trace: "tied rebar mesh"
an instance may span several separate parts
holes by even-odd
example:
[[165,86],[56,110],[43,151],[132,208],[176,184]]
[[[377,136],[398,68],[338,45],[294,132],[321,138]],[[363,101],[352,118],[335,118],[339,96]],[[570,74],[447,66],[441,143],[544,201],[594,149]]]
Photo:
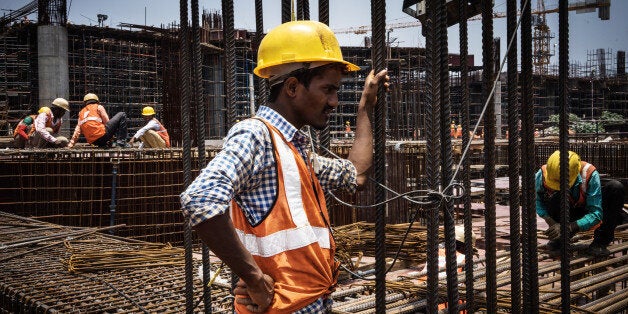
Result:
[[[263,9],[263,0],[255,0],[256,31],[255,40],[255,45],[256,55],[259,48],[261,42],[264,37]],[[255,105],[256,110],[262,105],[266,105],[268,91],[268,87],[266,79],[258,78],[260,77],[255,76],[256,81],[258,87],[256,91],[257,95],[256,96],[257,101]]]
[[569,152],[568,133],[569,123],[568,119],[569,109],[569,99],[567,82],[569,70],[569,38],[568,1],[559,1],[559,97],[558,101],[559,105],[559,136],[560,158],[560,179],[561,229],[561,240],[562,244],[561,249],[561,309],[562,313],[570,313],[570,303],[571,299],[570,294],[571,286],[570,269],[571,243],[570,244],[571,233],[569,229],[570,218],[568,194],[569,186],[569,165],[568,156]]
[[484,156],[485,208],[484,212],[485,220],[486,262],[487,267],[486,290],[487,298],[486,305],[488,313],[495,313],[497,309],[496,262],[496,234],[495,167],[495,145],[496,127],[494,102],[490,93],[494,78],[494,62],[493,17],[492,18],[493,6],[492,1],[483,1],[481,6],[482,16],[482,53],[483,75],[482,98],[487,100],[486,114],[484,118]]
[[[228,126],[230,128],[237,122],[236,93],[236,83],[235,78],[236,72],[235,55],[236,55],[235,46],[234,11],[233,0],[222,0],[223,22],[224,20],[223,31],[225,44],[225,48],[224,52],[225,56],[225,83]],[[237,284],[238,278],[236,274],[232,272],[231,281],[232,289]]]
[[282,23],[285,23],[291,21],[291,4],[292,6],[291,0],[282,0],[281,5],[281,19]]
[[518,70],[516,28],[517,20],[517,7],[516,0],[507,0],[507,37],[509,41],[510,50],[508,52],[507,84],[508,88],[507,94],[508,102],[508,161],[510,221],[511,281],[511,303],[512,313],[521,313],[521,258],[520,251],[521,243],[520,228],[521,224],[520,219],[520,202],[519,173],[520,169],[519,132],[519,121],[520,117],[517,90],[517,78]]
[[[463,130],[462,137],[462,146],[466,148],[471,140],[469,135],[470,123],[469,97],[468,78],[468,36],[467,13],[467,6],[465,1],[460,1],[459,5],[460,25],[459,29],[460,55],[460,72],[461,100],[461,111],[462,118],[460,122]],[[463,197],[464,211],[465,247],[465,270],[466,308],[468,312],[473,312],[475,308],[474,293],[473,264],[472,223],[471,198],[470,193],[466,192]],[[462,176],[463,185],[465,191],[471,191],[470,170],[469,172],[470,158],[465,158],[462,162],[463,169]]]
[[38,25],[54,25],[58,26],[67,24],[67,0],[37,0]]
[[[522,266],[522,282],[523,300],[522,313],[538,313],[539,300],[538,295],[538,267],[537,250],[535,198],[534,185],[534,170],[529,167],[522,167],[522,186]],[[522,137],[521,160],[535,160],[534,147],[534,117],[532,79],[532,45],[531,12],[530,3],[526,0],[521,0],[521,86],[522,130]]]
[[[449,83],[449,71],[447,25],[447,16],[444,0],[438,0],[434,9],[436,17],[435,24],[436,49],[438,50],[438,66],[440,85],[440,102],[441,106],[440,115],[440,130],[446,130],[449,126],[449,119],[451,115],[451,109]],[[449,313],[458,313],[458,300],[459,302],[457,267],[455,231],[455,223],[453,214],[454,208],[453,200],[446,200],[439,206],[443,209],[445,240],[447,291],[448,309]],[[451,135],[443,131],[440,134],[441,146],[441,187],[444,189],[449,185],[453,178],[453,174],[452,169],[453,165]]]
[[[440,101],[440,88],[438,60],[437,52],[435,48],[436,44],[436,39],[434,33],[435,28],[434,24],[435,18],[435,0],[428,0],[426,3],[426,13],[428,18],[423,28],[426,39],[426,93],[425,97],[426,117],[426,139],[427,147],[426,170],[426,178],[428,189],[437,191],[439,186],[440,149],[439,148],[440,129],[439,123]],[[438,206],[434,206],[428,209],[427,222],[427,313],[436,313],[438,305],[438,243],[439,217]]]
[[[188,33],[188,4],[187,0],[180,0],[180,28],[179,33],[181,55],[180,60],[181,92],[181,124],[183,131],[183,163],[184,187],[188,187],[192,183],[191,162],[191,147],[189,107],[190,79],[190,57]],[[193,313],[193,271],[192,248],[193,236],[190,221],[187,219],[184,223],[185,261],[186,313]]]
[[[374,131],[374,177],[377,182],[386,185],[386,122],[387,114],[386,91],[381,81],[377,95],[377,104],[375,104],[373,129]],[[386,281],[385,283],[386,271],[386,267],[385,260],[386,256],[385,233],[386,216],[385,218],[386,205],[381,205],[376,208],[375,236],[376,246],[375,251],[376,287],[376,313],[385,313]],[[373,41],[372,52],[373,66],[375,74],[386,68],[386,61],[385,24],[386,10],[385,1],[371,1],[371,17]],[[378,185],[375,192],[375,202],[383,202],[386,198],[386,190],[380,185]]]

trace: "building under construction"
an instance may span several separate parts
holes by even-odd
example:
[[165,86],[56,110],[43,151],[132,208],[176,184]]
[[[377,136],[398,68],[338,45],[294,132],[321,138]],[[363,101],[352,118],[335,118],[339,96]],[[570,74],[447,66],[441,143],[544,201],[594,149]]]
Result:
[[[343,266],[338,289],[332,295],[335,313],[431,313],[436,302],[459,300],[461,310],[524,313],[533,312],[624,313],[628,310],[626,261],[628,225],[618,225],[608,258],[590,257],[583,253],[593,237],[592,231],[579,234],[559,259],[545,250],[546,237],[536,230],[548,228],[535,216],[533,188],[528,181],[552,153],[566,143],[600,171],[602,179],[618,178],[628,190],[628,82],[625,52],[592,47],[584,64],[549,64],[549,30],[544,27],[545,7],[521,9],[521,61],[514,50],[514,67],[500,68],[499,39],[483,32],[482,66],[461,47],[459,54],[450,54],[437,34],[450,25],[460,22],[461,36],[468,17],[482,18],[483,27],[492,29],[492,6],[482,1],[451,1],[405,0],[402,9],[425,25],[427,48],[391,47],[382,39],[383,21],[373,20],[372,33],[363,47],[342,47],[344,59],[362,68],[346,76],[338,93],[340,103],[325,130],[316,132],[314,141],[344,158],[351,148],[358,104],[369,69],[389,68],[391,89],[378,115],[385,117],[375,138],[376,152],[384,152],[383,164],[374,164],[374,179],[387,187],[385,192],[375,182],[359,193],[326,198]],[[235,122],[251,117],[267,97],[265,83],[253,74],[261,34],[233,28],[233,8],[199,14],[195,19],[158,27],[122,23],[118,28],[67,24],[66,0],[38,0],[0,20],[0,133],[4,149],[0,153],[0,309],[4,312],[231,312],[229,273],[215,257],[201,256],[201,242],[187,233],[178,196],[201,168],[220,150],[221,140]],[[169,132],[174,146],[168,149],[100,149],[86,144],[77,149],[11,149],[13,129],[20,120],[60,96],[70,100],[70,111],[61,132],[70,136],[86,93],[95,93],[111,115],[123,110],[129,118],[131,132],[143,126],[141,108],[152,105]],[[477,256],[468,259],[473,270],[444,275],[437,286],[419,284],[428,271],[423,266],[439,242],[450,243],[453,224],[462,224],[479,235]],[[460,182],[453,197],[435,207],[424,194],[419,203],[399,194],[437,190],[451,179]],[[611,1],[601,0],[569,6],[592,6],[604,19]],[[309,1],[298,0],[295,7],[297,20],[309,19]],[[320,0],[318,20],[329,24],[329,2]],[[579,124],[561,125],[566,104]],[[382,278],[377,259],[395,260]],[[290,0],[282,0],[282,21],[290,21]],[[206,278],[195,273],[199,267],[216,275],[209,286]],[[393,198],[372,211],[359,208]],[[185,254],[191,245],[197,253],[191,262]],[[36,10],[38,21],[21,19]],[[386,1],[372,1],[375,11]],[[198,2],[192,1],[192,12],[198,12]],[[264,17],[258,9],[258,30]],[[385,241],[375,240],[385,232]],[[194,268],[194,279],[186,268]],[[460,124],[461,136],[454,134]]]

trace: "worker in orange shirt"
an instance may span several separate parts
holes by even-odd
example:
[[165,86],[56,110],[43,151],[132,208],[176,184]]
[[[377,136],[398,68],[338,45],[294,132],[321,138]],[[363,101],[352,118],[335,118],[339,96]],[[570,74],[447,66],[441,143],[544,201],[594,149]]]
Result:
[[72,149],[82,132],[90,144],[103,148],[108,146],[111,139],[116,135],[116,141],[113,146],[126,147],[131,147],[126,141],[128,135],[126,114],[123,112],[119,112],[110,119],[104,107],[100,104],[98,96],[92,93],[87,93],[83,99],[85,106],[80,112],[78,118],[78,122],[69,144],[68,147]]

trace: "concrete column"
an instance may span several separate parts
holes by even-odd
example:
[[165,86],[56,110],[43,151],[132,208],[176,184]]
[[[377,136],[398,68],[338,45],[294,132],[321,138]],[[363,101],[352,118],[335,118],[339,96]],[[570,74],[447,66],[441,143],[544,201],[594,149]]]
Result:
[[[52,101],[59,96],[69,101],[69,78],[68,55],[68,39],[67,30],[64,26],[52,25],[42,25],[38,27],[37,36],[38,60],[39,106],[50,106]],[[70,136],[69,114],[65,114],[63,118],[64,122],[60,131],[60,135]]]

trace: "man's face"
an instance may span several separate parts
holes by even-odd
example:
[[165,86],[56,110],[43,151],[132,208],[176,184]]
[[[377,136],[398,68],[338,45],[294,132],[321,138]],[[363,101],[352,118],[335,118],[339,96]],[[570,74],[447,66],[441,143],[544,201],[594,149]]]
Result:
[[309,125],[319,130],[323,129],[327,124],[331,114],[338,105],[338,97],[337,93],[340,86],[342,75],[341,70],[333,67],[324,71],[321,75],[317,76],[312,79],[308,88],[301,84],[298,84],[297,91],[297,97],[294,109],[295,126],[299,128],[305,125]]

